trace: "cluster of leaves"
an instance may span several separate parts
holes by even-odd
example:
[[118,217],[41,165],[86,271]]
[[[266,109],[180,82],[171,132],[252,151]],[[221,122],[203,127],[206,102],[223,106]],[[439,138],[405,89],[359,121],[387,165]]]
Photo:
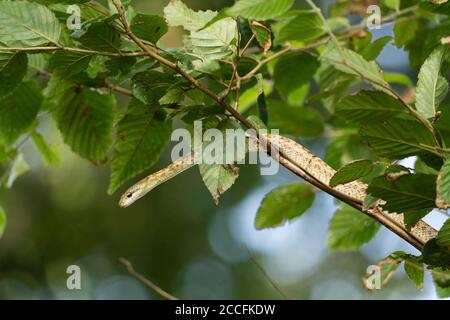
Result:
[[[338,171],[330,183],[334,186],[361,179],[369,184],[367,206],[376,199],[384,199],[384,210],[404,213],[406,226],[410,228],[435,208],[446,211],[450,206],[450,141],[450,107],[447,99],[449,51],[450,1],[400,0],[380,1],[385,21],[394,23],[394,37],[373,38],[363,19],[359,25],[351,25],[349,15],[355,11],[352,1],[340,1],[329,6],[329,18],[324,18],[311,1],[306,1],[311,7],[293,10],[294,0],[238,0],[234,5],[219,12],[190,10],[181,0],[172,0],[164,10],[164,17],[135,12],[129,1],[124,1],[127,22],[133,34],[164,60],[176,64],[176,69],[148,57],[129,36],[113,3],[105,7],[98,3],[81,0],[0,1],[0,164],[5,168],[1,184],[10,188],[15,179],[29,169],[21,148],[30,138],[48,165],[59,165],[60,159],[55,147],[48,143],[43,124],[48,117],[56,124],[64,142],[73,152],[97,165],[110,164],[111,178],[108,192],[112,194],[126,182],[152,168],[169,141],[174,120],[192,131],[194,120],[203,120],[203,129],[214,128],[221,130],[242,127],[211,96],[195,88],[200,84],[237,109],[241,115],[259,126],[280,129],[281,134],[306,138],[332,134],[324,159]],[[420,287],[423,281],[424,264],[437,275],[434,279],[441,296],[449,296],[450,220],[447,220],[436,238],[428,242],[419,258],[396,252],[382,262],[383,284],[403,261],[411,280]],[[297,183],[275,189],[265,197],[258,211],[255,224],[257,228],[271,228],[301,216],[314,202],[315,194],[309,185]],[[330,222],[329,247],[334,250],[355,250],[374,237],[380,224],[344,204]],[[383,72],[375,60],[387,44],[392,42],[409,53],[410,66],[420,69],[416,85],[407,75]],[[236,181],[239,172],[231,166],[201,165],[199,171],[215,202]],[[184,47],[180,49],[162,48],[160,41],[170,27],[182,27]],[[81,30],[68,30],[67,6],[75,3],[81,8]],[[397,161],[416,156],[415,168],[402,167]],[[5,217],[0,208],[0,235],[3,230]],[[184,70],[196,83],[179,74],[177,68]]]

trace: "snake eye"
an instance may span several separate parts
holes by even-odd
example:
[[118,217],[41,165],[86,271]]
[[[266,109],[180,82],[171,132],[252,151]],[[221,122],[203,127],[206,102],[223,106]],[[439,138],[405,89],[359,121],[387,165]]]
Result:
[[133,195],[131,192],[127,194],[127,198],[131,198]]

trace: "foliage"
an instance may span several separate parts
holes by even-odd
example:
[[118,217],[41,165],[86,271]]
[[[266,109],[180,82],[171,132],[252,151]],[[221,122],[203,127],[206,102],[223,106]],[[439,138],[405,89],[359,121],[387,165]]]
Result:
[[[191,128],[195,120],[202,120],[205,128],[223,129],[225,122],[236,128],[249,126],[275,128],[295,138],[331,136],[325,159],[338,170],[331,180],[331,188],[362,178],[368,184],[369,200],[381,199],[385,210],[405,214],[406,231],[434,208],[448,210],[450,201],[449,161],[450,119],[448,92],[449,56],[448,49],[449,3],[425,0],[383,1],[383,13],[394,23],[393,36],[375,39],[365,24],[352,25],[348,15],[352,10],[350,1],[331,4],[328,19],[309,1],[310,9],[293,10],[294,0],[237,0],[233,6],[218,11],[194,11],[180,0],[169,1],[162,16],[136,12],[127,2],[122,13],[113,3],[94,12],[86,1],[20,1],[0,0],[0,161],[4,172],[1,182],[4,187],[12,187],[15,179],[30,169],[22,149],[23,144],[31,139],[46,165],[58,165],[61,160],[42,129],[45,119],[55,122],[65,144],[75,153],[98,166],[111,165],[109,193],[113,193],[125,183],[148,170],[156,163],[169,141],[171,129],[176,125]],[[380,262],[383,285],[403,262],[408,276],[417,287],[423,287],[423,269],[431,269],[440,296],[448,295],[449,225],[448,219],[436,238],[426,243],[421,256],[415,257],[397,252]],[[309,185],[297,183],[276,188],[265,197],[256,216],[255,226],[259,229],[277,226],[303,215],[314,202],[314,193]],[[356,250],[376,234],[380,224],[348,206],[342,206],[330,222],[329,247],[334,250]],[[390,41],[407,51],[411,65],[419,72],[416,85],[405,75],[384,72],[376,60],[382,50]],[[200,173],[206,186],[215,200],[235,183],[240,172],[232,165],[200,165]],[[182,27],[184,35],[183,48],[169,49],[162,42],[170,27]],[[66,24],[65,10],[69,4],[77,4],[81,9],[81,30],[69,30]],[[415,171],[388,165],[390,160],[401,160],[412,156],[417,158]],[[0,236],[5,226],[4,212],[0,208]]]

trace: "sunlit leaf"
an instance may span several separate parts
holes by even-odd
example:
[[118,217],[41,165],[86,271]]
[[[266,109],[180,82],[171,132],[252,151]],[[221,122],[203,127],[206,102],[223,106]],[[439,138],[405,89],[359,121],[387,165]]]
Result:
[[216,164],[199,164],[199,170],[205,185],[211,194],[215,203],[218,204],[221,195],[227,191],[235,182],[238,177],[238,173],[235,169],[234,171],[232,166],[228,165]]
[[424,117],[429,118],[434,117],[439,106],[447,94],[448,90],[448,82],[440,74],[441,66],[448,51],[447,47],[441,46],[434,50],[421,67],[418,78],[416,93],[416,103],[415,105],[417,109]]
[[49,43],[57,44],[61,31],[61,27],[59,22],[52,11],[43,5],[34,2],[22,1],[0,1],[0,42],[12,47],[30,47],[42,45]]

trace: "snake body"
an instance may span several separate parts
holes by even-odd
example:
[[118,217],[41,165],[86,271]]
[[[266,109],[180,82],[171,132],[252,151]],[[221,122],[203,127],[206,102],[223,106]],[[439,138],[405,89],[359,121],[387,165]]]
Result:
[[122,208],[126,208],[144,196],[156,187],[161,184],[169,180],[180,173],[190,168],[195,165],[195,153],[193,152],[189,154],[174,162],[168,166],[144,178],[128,189],[122,196],[119,202],[119,206]]
[[[271,156],[287,168],[303,177],[306,175],[313,180],[327,189],[337,194],[339,198],[346,198],[350,200],[362,211],[366,214],[375,218],[389,228],[396,231],[396,233],[413,243],[418,248],[437,235],[437,231],[423,221],[419,221],[409,232],[405,231],[403,214],[399,213],[389,213],[382,210],[380,206],[380,202],[370,208],[364,208],[363,205],[366,195],[367,185],[359,181],[355,181],[345,184],[339,185],[333,188],[329,186],[330,181],[336,171],[325,162],[300,144],[286,137],[275,135],[264,134],[261,138],[267,140],[271,149]],[[167,167],[143,179],[126,191],[118,204],[122,207],[127,207],[159,185],[183,171],[195,165],[195,160],[196,152],[192,153],[174,162]],[[410,239],[411,235],[415,239]]]
[[[288,138],[281,136],[272,137],[265,135],[266,139],[272,143],[278,149],[275,153],[276,160],[280,161],[283,157],[324,185],[334,190],[362,206],[366,197],[367,184],[357,180],[346,184],[339,185],[333,188],[329,187],[330,181],[336,171],[320,158],[315,155],[302,145]],[[375,217],[389,228],[404,229],[404,218],[402,213],[391,213],[384,211],[379,205],[383,203],[378,201],[378,205],[370,208],[361,208],[364,213]],[[421,220],[408,232],[418,240],[418,245],[421,246],[437,235],[437,231],[422,220]]]

